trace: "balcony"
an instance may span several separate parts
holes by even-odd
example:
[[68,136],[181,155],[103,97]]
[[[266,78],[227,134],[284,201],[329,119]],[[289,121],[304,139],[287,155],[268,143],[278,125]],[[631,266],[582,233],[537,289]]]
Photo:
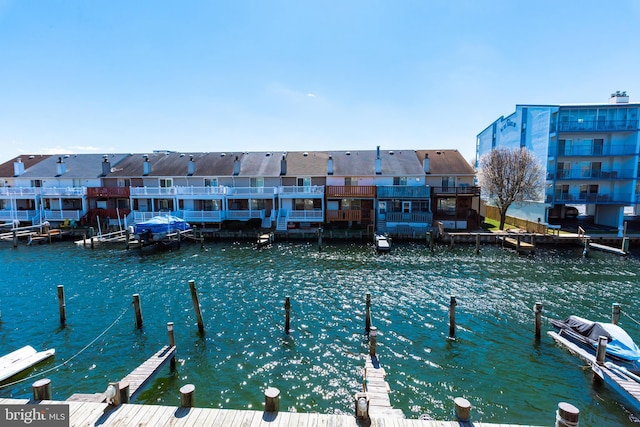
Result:
[[572,170],[550,171],[547,175],[547,180],[553,180],[554,178],[557,180],[614,180],[635,179],[634,170],[632,169],[624,169],[613,171],[591,170]]
[[87,190],[87,196],[95,198],[107,198],[124,197],[128,198],[130,194],[130,190],[129,187],[88,187]]
[[227,213],[227,218],[225,219],[232,220],[239,220],[244,221],[257,218],[260,219],[265,219],[265,210],[228,210]]
[[385,217],[387,223],[393,222],[394,223],[403,223],[426,224],[430,224],[432,221],[432,214],[428,212],[402,213],[404,212],[388,212]]
[[223,211],[206,211],[203,210],[199,211],[182,211],[178,213],[178,216],[188,222],[199,223],[218,223],[224,221],[226,218],[226,213]]
[[549,148],[548,153],[550,157],[582,157],[627,156],[631,156],[636,155],[638,151],[635,144],[616,144],[612,145],[608,143],[602,146],[590,144],[579,144],[567,146],[562,149],[556,144],[550,145]]
[[45,220],[52,221],[75,220],[79,221],[82,215],[80,210],[44,210],[43,213],[43,217]]
[[327,216],[327,222],[336,221],[362,221],[362,211],[358,210],[330,210],[326,212]]
[[388,198],[416,198],[429,199],[431,190],[429,186],[402,186],[377,186],[377,196],[379,199]]
[[280,198],[310,197],[313,198],[322,198],[324,195],[324,186],[281,186],[276,189]]
[[224,196],[227,192],[227,187],[222,186],[218,186],[214,187],[210,186],[197,187],[191,186],[180,186],[175,188],[175,194],[179,196]]
[[272,198],[276,193],[276,187],[227,187],[227,195],[237,197],[245,197],[249,198],[253,197]]
[[547,194],[545,198],[545,203],[568,204],[623,204],[628,205],[633,203],[632,198],[633,194],[629,193],[601,194],[583,193],[575,195],[570,193],[561,193],[554,196]]
[[0,196],[18,197],[32,198],[41,193],[39,187],[0,187]]
[[326,191],[327,197],[336,198],[376,198],[376,186],[327,186]]
[[87,194],[87,187],[41,187],[41,194],[44,196],[62,196],[81,197]]
[[0,220],[7,222],[14,220],[25,221],[30,221],[36,214],[36,210],[16,210],[18,211],[10,210],[0,210]]
[[323,210],[294,210],[287,212],[287,218],[289,221],[304,222],[320,222],[324,220]]
[[638,130],[638,120],[581,120],[579,119],[571,121],[561,122],[558,125],[558,131],[563,132],[582,132],[605,131],[633,131]]
[[432,187],[434,195],[447,195],[451,196],[455,195],[480,196],[480,187],[474,186],[459,186],[457,187]]
[[130,192],[131,197],[143,197],[168,196],[172,196],[176,194],[175,187],[131,187]]

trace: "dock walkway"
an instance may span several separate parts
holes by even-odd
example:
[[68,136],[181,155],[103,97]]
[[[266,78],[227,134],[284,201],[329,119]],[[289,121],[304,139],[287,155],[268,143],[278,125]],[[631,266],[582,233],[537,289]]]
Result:
[[595,356],[553,331],[547,333],[559,344],[567,349],[573,354],[590,364],[595,372],[609,385],[625,399],[636,411],[640,411],[640,383],[632,378],[630,373],[628,376],[623,370],[610,363],[605,363],[605,365],[598,365]]
[[[271,412],[206,408],[184,408],[161,405],[124,404],[114,407],[104,403],[64,401],[32,401],[25,399],[0,399],[0,404],[29,404],[37,403],[47,405],[65,404],[69,406],[70,419],[69,427],[89,426],[114,427],[154,426],[159,427],[194,427],[199,426],[222,427],[236,426],[251,427],[361,427],[353,415],[283,412]],[[370,427],[460,427],[460,423],[456,421],[413,420],[400,418],[379,418],[371,420]],[[511,424],[495,424],[473,421],[474,427],[536,427],[534,426],[519,426]]]
[[404,413],[399,409],[394,409],[391,404],[389,396],[390,388],[385,378],[386,374],[385,370],[380,365],[377,356],[373,356],[367,355],[365,367],[365,389],[369,402],[369,416],[372,418],[386,417],[395,418],[405,418]]

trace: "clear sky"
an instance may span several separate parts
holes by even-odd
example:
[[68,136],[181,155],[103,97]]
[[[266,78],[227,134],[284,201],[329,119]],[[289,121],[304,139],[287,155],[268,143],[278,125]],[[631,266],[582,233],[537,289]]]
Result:
[[155,0],[0,0],[0,162],[20,154],[61,153],[145,153],[159,148],[181,152],[370,149],[459,149],[468,160],[474,157],[476,135],[497,118],[515,111],[515,104],[560,104],[606,102],[612,92],[625,89],[633,102],[640,101],[640,1],[545,0],[525,1],[288,0],[169,1]]

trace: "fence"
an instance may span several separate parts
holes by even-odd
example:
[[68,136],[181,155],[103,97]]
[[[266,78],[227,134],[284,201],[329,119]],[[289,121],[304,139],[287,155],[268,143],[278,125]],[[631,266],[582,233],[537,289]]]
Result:
[[[519,218],[514,217],[507,215],[505,221],[505,225],[508,224],[527,231],[527,232],[532,233],[547,234],[548,230],[547,224],[535,222]],[[485,205],[485,217],[499,222],[500,218],[500,213],[498,208],[493,206]]]

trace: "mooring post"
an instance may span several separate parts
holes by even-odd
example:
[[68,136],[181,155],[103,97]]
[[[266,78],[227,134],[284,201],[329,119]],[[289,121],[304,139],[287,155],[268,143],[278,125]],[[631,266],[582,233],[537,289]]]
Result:
[[430,230],[429,233],[429,243],[430,251],[433,252],[434,250],[434,234],[433,230]]
[[579,423],[579,410],[575,406],[570,404],[566,402],[561,402],[558,404],[558,408],[556,412],[556,427],[578,427]]
[[477,255],[480,251],[480,234],[478,233],[475,234],[476,242],[476,253]]
[[205,333],[202,315],[195,284],[195,280],[189,280],[189,284],[190,290],[195,312],[196,312],[196,316],[198,325],[198,329],[201,334]]
[[16,248],[18,243],[17,232],[16,230],[13,230],[13,247]]
[[586,237],[584,240],[584,245],[583,256],[588,256],[589,251],[590,247],[590,238]]
[[[168,322],[167,324],[167,328],[169,344],[170,347],[174,347],[176,346],[174,333],[174,322]],[[175,354],[174,355],[170,361],[170,368],[172,371],[175,370],[176,365]]]
[[369,399],[366,392],[356,392],[355,395],[355,410],[356,418],[360,419],[365,420],[369,418]]
[[371,294],[367,292],[366,297],[366,303],[365,324],[365,330],[367,334],[369,334],[371,327],[371,315],[370,311],[371,301]]
[[449,234],[450,240],[450,249],[453,249],[455,242],[455,236],[451,234]]
[[285,333],[289,335],[290,327],[290,297],[286,297],[285,303],[284,308],[285,306]]
[[94,249],[94,228],[92,227],[91,226],[89,230],[90,240],[90,245],[91,249]]
[[456,325],[455,316],[455,308],[457,305],[456,297],[454,296],[450,296],[449,319],[449,338],[453,339],[455,336]]
[[534,304],[535,326],[535,337],[538,341],[539,340],[541,336],[541,319],[542,307],[543,309],[542,303],[538,302]]
[[194,400],[195,384],[186,384],[180,388],[180,407],[185,408],[194,407]]
[[520,252],[521,240],[521,236],[518,234],[516,237],[516,249],[518,253]]
[[133,294],[133,303],[135,315],[135,324],[137,329],[141,329],[143,324],[143,319],[141,309],[140,298],[139,294]]
[[598,365],[604,365],[605,361],[606,350],[608,339],[606,336],[599,336],[596,354],[596,361]]
[[125,230],[125,243],[126,241],[125,248],[128,250],[130,247],[130,231],[128,227]]
[[279,389],[273,387],[269,387],[264,391],[265,399],[265,412],[279,412],[280,393]]
[[321,251],[322,251],[323,237],[323,229],[324,228],[320,227],[318,229],[318,250]]
[[470,418],[471,404],[467,399],[460,397],[454,398],[455,416],[456,420],[462,423],[469,422]]
[[613,303],[612,308],[612,319],[611,323],[618,325],[621,311],[620,304],[618,303]]
[[128,382],[124,381],[119,383],[119,391],[120,403],[125,404],[130,402],[130,386]]
[[371,326],[369,334],[369,355],[371,356],[376,356],[377,336],[378,330],[376,326]]
[[47,400],[51,400],[51,380],[47,378],[43,378],[34,382],[32,385],[33,399],[34,401]]
[[64,290],[64,286],[62,285],[58,285],[57,290],[59,308],[59,312],[60,320],[61,325],[65,325],[66,321],[66,308]]
[[122,403],[121,400],[120,386],[119,382],[109,382],[106,393],[107,397],[107,403],[113,406],[118,406]]

